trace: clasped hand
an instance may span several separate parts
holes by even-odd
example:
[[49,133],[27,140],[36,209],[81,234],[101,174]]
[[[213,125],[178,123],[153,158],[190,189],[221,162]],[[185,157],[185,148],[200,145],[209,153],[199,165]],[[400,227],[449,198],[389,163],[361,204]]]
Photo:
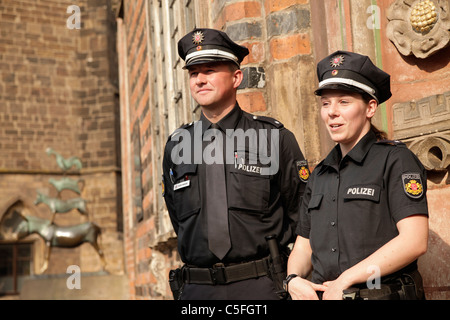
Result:
[[321,284],[315,284],[308,280],[304,279],[300,277],[296,277],[290,281],[288,289],[291,296],[293,300],[318,300],[317,291],[323,291],[322,300],[342,300],[342,294],[344,289],[347,287],[341,283],[340,283],[339,279],[332,281],[328,281]]

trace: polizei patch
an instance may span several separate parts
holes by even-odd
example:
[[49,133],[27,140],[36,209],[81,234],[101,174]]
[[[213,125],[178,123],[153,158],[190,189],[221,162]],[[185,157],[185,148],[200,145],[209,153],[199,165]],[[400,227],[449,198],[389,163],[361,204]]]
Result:
[[416,199],[420,198],[423,194],[424,193],[422,179],[421,180],[421,175],[418,173],[405,173],[407,174],[402,174],[402,178],[403,186],[405,193],[410,197]]
[[379,201],[380,197],[380,187],[376,185],[354,185],[356,186],[351,186],[345,189],[344,195],[344,199],[346,200],[355,199],[364,199],[371,200],[377,202]]

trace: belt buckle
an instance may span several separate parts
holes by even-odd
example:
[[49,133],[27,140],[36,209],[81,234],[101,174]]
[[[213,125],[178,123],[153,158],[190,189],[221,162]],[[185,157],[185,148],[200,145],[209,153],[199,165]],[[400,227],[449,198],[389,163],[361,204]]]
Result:
[[210,270],[210,274],[213,285],[220,284],[226,284],[225,265],[222,263],[215,263],[212,268],[208,269]]
[[345,289],[343,291],[342,299],[345,300],[359,300],[360,296],[360,291],[359,289],[354,287],[349,287],[351,288]]

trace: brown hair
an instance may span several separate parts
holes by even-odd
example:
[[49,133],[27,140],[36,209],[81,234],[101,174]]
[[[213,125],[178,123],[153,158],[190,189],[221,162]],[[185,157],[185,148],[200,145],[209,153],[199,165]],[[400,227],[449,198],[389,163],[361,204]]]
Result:
[[[374,125],[371,122],[371,131],[375,133],[377,141],[383,140],[387,140],[388,137],[386,132],[383,131],[379,129]],[[361,95],[363,100],[366,104],[370,103],[368,102],[375,99],[367,93],[362,93]]]

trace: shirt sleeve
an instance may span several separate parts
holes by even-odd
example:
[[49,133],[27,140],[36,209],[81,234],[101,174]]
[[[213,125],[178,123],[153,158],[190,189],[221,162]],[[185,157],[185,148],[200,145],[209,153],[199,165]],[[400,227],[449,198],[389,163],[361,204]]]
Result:
[[313,172],[305,188],[303,195],[302,201],[299,207],[298,214],[298,222],[296,228],[296,234],[304,238],[310,239],[311,221],[311,216],[309,210],[308,212],[309,203],[311,199],[312,190],[312,186],[314,182],[314,172]]
[[428,215],[428,211],[426,194],[427,190],[427,182],[426,171],[418,158],[408,149],[404,146],[399,146],[394,148],[390,154],[387,165],[387,169],[385,172],[385,182],[388,189],[388,196],[389,206],[392,217],[396,223],[401,220],[409,216],[419,214]]
[[174,193],[173,195],[174,185],[171,175],[171,171],[173,167],[173,164],[170,157],[171,155],[171,149],[169,141],[165,147],[163,159],[163,166],[162,164],[163,174],[162,176],[164,188],[163,195],[174,230],[177,235],[178,233],[178,221],[176,217],[174,202]]
[[[309,176],[309,169],[307,163],[302,153],[293,133],[286,129],[280,131],[280,164],[281,176],[280,174],[281,183],[280,190],[284,209],[294,230],[298,219],[298,210],[301,203],[306,184],[306,180]],[[305,173],[303,182],[299,174],[300,164],[307,170],[307,177]]]

